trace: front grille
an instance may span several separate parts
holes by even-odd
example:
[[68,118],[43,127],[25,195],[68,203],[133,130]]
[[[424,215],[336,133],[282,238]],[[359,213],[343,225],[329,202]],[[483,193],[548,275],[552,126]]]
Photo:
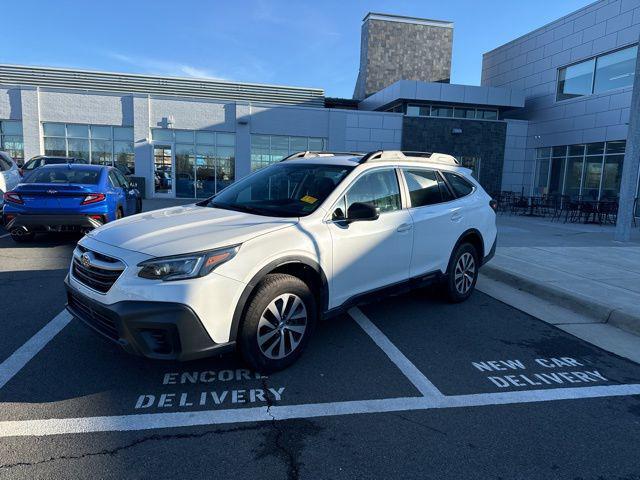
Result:
[[100,333],[115,341],[117,341],[119,337],[118,331],[114,320],[100,313],[86,303],[83,302],[82,299],[75,295],[69,293],[68,298],[68,304],[72,311],[83,321]]
[[91,264],[88,266],[84,266],[81,261],[80,256],[74,254],[72,265],[72,272],[75,279],[88,287],[101,293],[107,293],[124,270],[124,265],[119,260],[88,250],[84,247],[78,246],[77,250],[82,254],[89,252],[96,261],[100,262],[101,266]]

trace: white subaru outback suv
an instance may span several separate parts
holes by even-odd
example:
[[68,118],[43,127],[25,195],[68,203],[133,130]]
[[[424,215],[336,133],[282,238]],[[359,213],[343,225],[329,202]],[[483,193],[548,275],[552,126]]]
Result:
[[144,213],[106,224],[83,237],[75,250],[66,283],[70,313],[130,352],[153,358],[190,360],[237,348],[250,366],[263,373],[284,368],[300,357],[319,319],[345,310],[372,294],[436,282],[453,303],[467,299],[474,289],[480,267],[494,254],[496,242],[496,219],[493,201],[472,176],[449,155],[380,151],[365,154],[317,152],[300,152],[232,184],[217,195],[199,203]]

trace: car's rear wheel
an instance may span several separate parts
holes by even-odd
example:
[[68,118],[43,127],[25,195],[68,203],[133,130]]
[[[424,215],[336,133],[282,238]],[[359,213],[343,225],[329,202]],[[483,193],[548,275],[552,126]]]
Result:
[[142,211],[142,200],[140,199],[138,199],[136,203],[136,214],[141,213]]
[[33,241],[35,237],[35,233],[26,231],[21,228],[16,228],[10,231],[11,238],[18,243],[25,243]]
[[478,254],[475,247],[468,243],[464,243],[458,246],[451,259],[444,285],[445,294],[448,300],[454,303],[462,302],[471,296],[475,288],[478,276],[479,263]]
[[123,218],[123,213],[122,208],[118,207],[118,209],[116,211],[116,218],[114,219],[118,220],[122,218]]
[[239,334],[239,349],[245,361],[256,371],[267,373],[283,369],[294,363],[304,350],[315,327],[317,316],[316,303],[313,295],[306,283],[297,277],[285,274],[269,274],[257,287],[249,302]]

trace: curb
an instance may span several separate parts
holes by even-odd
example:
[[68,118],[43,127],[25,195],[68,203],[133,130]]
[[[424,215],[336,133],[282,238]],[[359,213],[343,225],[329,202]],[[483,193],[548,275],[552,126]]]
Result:
[[507,270],[487,264],[482,267],[481,273],[491,279],[508,285],[547,301],[580,314],[594,319],[601,323],[608,323],[635,335],[640,335],[640,311],[632,312],[614,308],[579,294],[538,282],[525,276],[517,274]]

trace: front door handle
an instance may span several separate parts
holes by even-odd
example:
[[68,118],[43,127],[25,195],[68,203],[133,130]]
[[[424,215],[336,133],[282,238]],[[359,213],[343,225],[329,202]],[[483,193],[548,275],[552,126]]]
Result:
[[414,227],[410,224],[406,223],[401,225],[397,228],[397,232],[403,232],[411,230]]

